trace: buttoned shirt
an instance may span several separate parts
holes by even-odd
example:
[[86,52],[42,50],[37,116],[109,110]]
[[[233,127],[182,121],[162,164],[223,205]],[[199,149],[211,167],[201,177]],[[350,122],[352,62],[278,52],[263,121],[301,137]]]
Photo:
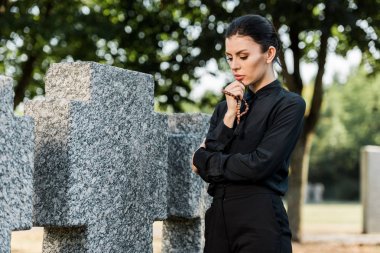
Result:
[[194,155],[193,163],[197,168],[202,179],[209,183],[209,194],[213,196],[213,189],[218,184],[255,184],[267,187],[280,195],[284,195],[288,188],[289,163],[291,154],[301,133],[305,109],[305,102],[302,97],[281,87],[280,81],[276,80],[262,88],[255,93],[248,89],[244,96],[249,105],[249,109],[246,115],[242,116],[240,124],[236,125],[236,119],[232,129],[225,125],[223,119],[228,108],[226,101],[220,102],[216,107],[210,119],[210,126],[205,140],[206,148],[199,148]]

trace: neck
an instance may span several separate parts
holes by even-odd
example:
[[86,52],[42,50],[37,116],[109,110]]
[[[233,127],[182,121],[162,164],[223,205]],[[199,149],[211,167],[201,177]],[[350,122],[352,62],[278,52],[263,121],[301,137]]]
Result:
[[255,93],[262,88],[269,84],[275,80],[276,80],[276,78],[273,70],[270,71],[264,76],[260,79],[253,83],[249,84],[249,89]]

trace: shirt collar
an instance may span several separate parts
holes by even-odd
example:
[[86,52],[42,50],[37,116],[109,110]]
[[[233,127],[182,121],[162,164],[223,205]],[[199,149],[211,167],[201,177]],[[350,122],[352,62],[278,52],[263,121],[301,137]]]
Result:
[[265,96],[270,93],[274,90],[282,87],[281,86],[281,85],[277,78],[275,80],[261,88],[258,91],[254,92],[250,89],[248,88],[244,96],[245,100],[248,101],[252,100],[254,98],[256,99]]

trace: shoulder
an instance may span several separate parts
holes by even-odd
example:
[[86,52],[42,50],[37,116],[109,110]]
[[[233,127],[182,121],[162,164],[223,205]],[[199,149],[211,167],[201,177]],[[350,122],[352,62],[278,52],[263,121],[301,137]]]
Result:
[[281,104],[286,107],[290,106],[292,107],[296,107],[305,110],[306,106],[306,103],[302,96],[299,95],[299,94],[292,92],[289,91],[285,89],[282,89],[282,95]]
[[297,117],[303,117],[305,113],[306,108],[306,104],[304,99],[299,94],[292,92],[289,91],[283,88],[282,88],[278,95],[276,104],[273,111],[274,115],[273,115],[276,119],[276,117],[293,115],[297,115]]

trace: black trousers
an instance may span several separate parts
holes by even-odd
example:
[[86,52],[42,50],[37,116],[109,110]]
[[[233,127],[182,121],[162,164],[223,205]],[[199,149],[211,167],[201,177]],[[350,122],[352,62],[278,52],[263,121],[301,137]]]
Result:
[[265,187],[252,185],[225,185],[221,186],[217,186],[211,207],[206,211],[205,218],[205,244],[204,253],[292,253],[291,238],[291,233],[289,227],[288,218],[280,196]]

